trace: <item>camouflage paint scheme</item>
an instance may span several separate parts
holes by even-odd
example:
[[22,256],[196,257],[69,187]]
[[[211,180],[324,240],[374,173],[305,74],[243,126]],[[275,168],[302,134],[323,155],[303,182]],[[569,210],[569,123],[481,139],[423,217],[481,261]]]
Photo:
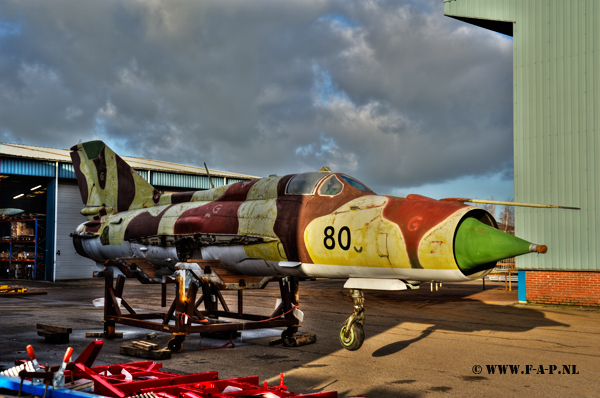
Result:
[[[443,202],[417,195],[410,195],[406,198],[378,195],[367,189],[358,189],[339,173],[324,172],[312,191],[306,194],[286,195],[287,184],[297,175],[276,176],[237,183],[208,190],[162,195],[101,141],[93,141],[73,146],[71,155],[85,208],[81,212],[89,219],[74,233],[74,243],[78,252],[99,262],[120,257],[144,257],[157,267],[173,268],[176,263],[191,258],[216,259],[230,270],[241,274],[341,278],[359,277],[400,279],[411,284],[426,281],[459,281],[481,278],[495,265],[488,264],[475,271],[464,272],[456,262],[454,251],[454,237],[460,222],[466,217],[473,217],[491,226],[497,226],[492,216],[481,209],[459,203]],[[343,187],[337,195],[320,195],[320,188],[330,178],[335,178]]]

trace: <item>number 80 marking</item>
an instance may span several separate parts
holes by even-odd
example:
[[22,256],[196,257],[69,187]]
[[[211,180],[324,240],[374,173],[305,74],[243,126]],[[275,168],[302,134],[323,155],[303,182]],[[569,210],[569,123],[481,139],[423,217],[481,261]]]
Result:
[[[346,250],[350,249],[351,241],[351,234],[349,229],[346,225],[339,230],[338,237],[338,243],[341,249]],[[324,247],[332,251],[335,247],[335,241],[334,237],[335,231],[334,227],[329,226],[324,229]],[[345,231],[346,235],[346,243],[345,246],[342,242],[342,235]]]

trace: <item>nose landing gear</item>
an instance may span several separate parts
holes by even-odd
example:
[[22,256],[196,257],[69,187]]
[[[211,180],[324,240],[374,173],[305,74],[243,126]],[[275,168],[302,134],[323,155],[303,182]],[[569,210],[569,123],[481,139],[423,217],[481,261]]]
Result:
[[351,289],[350,294],[354,303],[354,310],[352,315],[341,325],[340,336],[340,342],[345,349],[352,351],[358,350],[362,345],[364,341],[364,332],[363,328],[365,319],[364,308],[364,296],[362,290],[358,289]]

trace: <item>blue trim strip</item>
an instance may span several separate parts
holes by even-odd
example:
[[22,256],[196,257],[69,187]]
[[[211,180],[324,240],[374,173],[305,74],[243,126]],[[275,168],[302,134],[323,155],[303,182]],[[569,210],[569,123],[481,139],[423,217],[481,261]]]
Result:
[[524,302],[528,301],[527,300],[527,296],[526,291],[527,293],[526,284],[526,272],[528,271],[520,270],[518,272],[518,300]]
[[[65,388],[54,390],[52,386],[49,386],[46,396],[48,398],[105,398],[104,396],[86,393]],[[32,395],[40,397],[44,396],[45,385],[41,383],[35,384],[27,380],[23,382],[22,392]],[[0,388],[4,388],[13,391],[18,392],[20,387],[20,378],[0,376]]]
[[59,163],[59,178],[76,179],[76,176],[73,165],[69,163]]
[[47,187],[46,222],[46,239],[45,262],[45,271],[44,280],[51,282],[54,274],[54,237],[55,233],[54,226],[56,214],[55,203],[56,181],[55,179],[48,181]]
[[0,163],[0,173],[5,174],[24,175],[46,177],[55,177],[55,162],[47,161],[42,161],[27,159],[3,157]]

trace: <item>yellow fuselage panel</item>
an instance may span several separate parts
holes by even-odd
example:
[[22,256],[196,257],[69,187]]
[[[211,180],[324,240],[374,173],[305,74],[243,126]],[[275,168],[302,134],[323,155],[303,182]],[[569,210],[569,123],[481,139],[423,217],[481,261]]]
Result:
[[239,225],[238,234],[243,235],[248,235],[265,237],[278,238],[274,231],[274,227],[277,216],[277,212],[276,199],[270,199],[268,200],[256,200],[246,201],[241,204],[238,210],[238,215]]
[[473,209],[468,207],[459,210],[424,234],[423,238],[419,241],[418,252],[419,262],[424,269],[458,269],[454,254],[454,235],[460,221],[465,214]]
[[348,265],[367,267],[391,267],[390,257],[395,255],[399,258],[406,257],[406,253],[402,254],[402,248],[390,247],[388,239],[391,237],[396,240],[403,242],[399,229],[395,231],[392,224],[386,220],[382,219],[382,210],[387,202],[387,198],[383,196],[366,196],[354,200],[347,203],[332,213],[316,219],[309,223],[304,233],[304,237],[307,249],[314,263],[323,264]]

